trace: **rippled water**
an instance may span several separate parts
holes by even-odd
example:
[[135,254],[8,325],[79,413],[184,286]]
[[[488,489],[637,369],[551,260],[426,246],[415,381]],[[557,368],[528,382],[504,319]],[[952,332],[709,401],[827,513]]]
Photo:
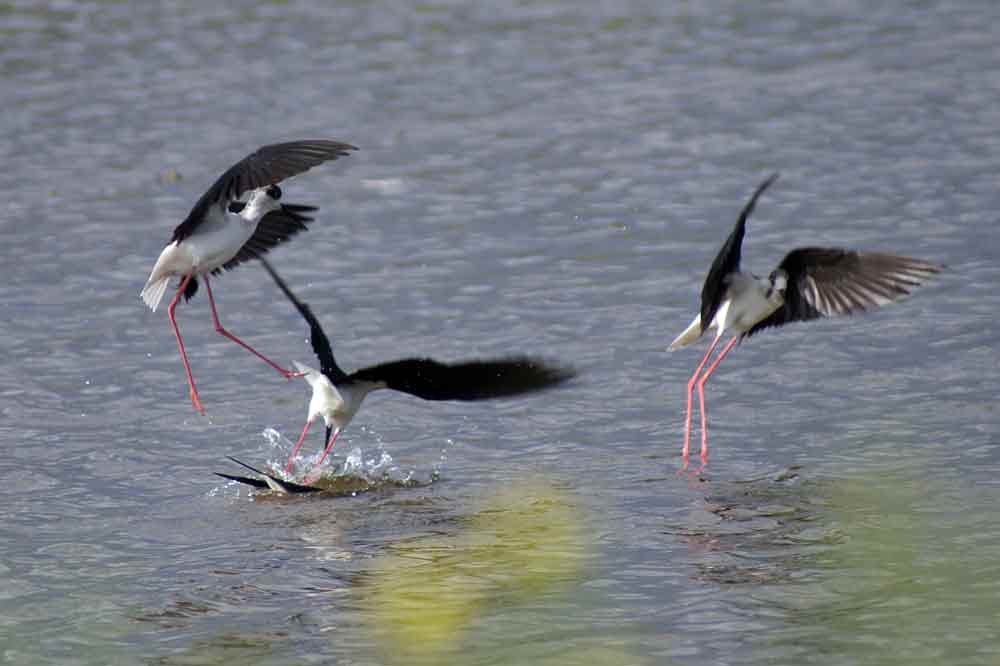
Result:
[[[3,95],[2,315],[0,505],[0,654],[6,663],[733,663],[996,663],[1000,643],[998,478],[997,193],[1000,68],[993,3],[635,3],[552,1],[514,4],[259,2],[239,5],[53,2],[0,4],[0,83]],[[337,497],[256,497],[211,472],[239,473],[228,454],[258,465],[282,460],[302,426],[309,394],[215,334],[203,296],[177,310],[209,417],[193,413],[166,315],[145,310],[137,294],[173,227],[221,170],[264,142],[325,136],[355,143],[361,151],[287,183],[287,198],[322,207],[311,230],[274,254],[274,264],[321,316],[343,364],[351,369],[406,354],[457,358],[525,351],[575,363],[580,379],[542,396],[487,404],[429,404],[401,395],[373,395],[337,445],[335,462],[380,480],[372,491]],[[908,253],[948,264],[947,274],[903,304],[854,320],[816,322],[758,336],[732,353],[708,387],[713,461],[701,480],[678,476],[685,384],[705,346],[667,355],[665,345],[691,320],[705,270],[750,192],[773,169],[783,176],[759,203],[746,241],[745,263],[763,274],[797,244],[834,244]],[[303,323],[260,270],[249,265],[214,282],[224,323],[267,354],[312,362]]]

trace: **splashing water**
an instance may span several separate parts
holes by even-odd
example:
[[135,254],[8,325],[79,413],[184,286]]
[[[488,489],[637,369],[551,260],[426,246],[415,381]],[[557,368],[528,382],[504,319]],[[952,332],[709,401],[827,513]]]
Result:
[[[331,452],[324,464],[320,479],[330,481],[362,481],[369,488],[391,485],[400,486],[428,485],[438,478],[443,460],[438,462],[425,479],[418,478],[414,471],[405,471],[400,468],[390,454],[384,449],[381,437],[367,426],[360,429],[374,440],[375,450],[367,454],[362,446],[354,446],[345,453]],[[274,428],[268,427],[261,434],[278,457],[267,462],[269,468],[284,479],[295,480],[303,473],[314,472],[322,451],[317,451],[311,456],[305,457],[301,456],[296,460],[292,475],[284,474],[284,462],[294,447],[294,443]]]

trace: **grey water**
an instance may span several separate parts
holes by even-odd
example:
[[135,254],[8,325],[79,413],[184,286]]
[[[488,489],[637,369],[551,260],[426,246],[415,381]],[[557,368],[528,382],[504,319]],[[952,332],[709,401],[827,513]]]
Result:
[[[17,0],[0,5],[0,134],[3,146],[0,218],[0,662],[15,664],[417,663],[518,664],[996,663],[1000,652],[1000,360],[996,328],[1000,137],[1000,16],[994,2],[617,2],[545,0],[499,4],[370,2],[133,3]],[[265,142],[322,137],[352,142],[361,150],[284,184],[287,200],[321,207],[311,229],[271,255],[276,268],[318,313],[347,369],[413,354],[444,359],[529,353],[574,363],[581,375],[569,385],[537,396],[480,404],[429,403],[390,393],[373,394],[336,446],[333,466],[374,481],[368,491],[321,497],[268,497],[212,475],[241,472],[226,455],[260,466],[284,461],[304,422],[309,393],[215,333],[203,292],[177,311],[208,416],[194,413],[166,313],[147,311],[137,296],[156,257],[199,194],[228,166]],[[753,188],[772,170],[782,177],[760,200],[744,246],[744,265],[764,275],[797,245],[832,245],[909,254],[948,265],[945,274],[900,304],[858,317],[800,324],[758,335],[732,352],[707,387],[712,460],[700,478],[679,475],[686,383],[707,344],[668,354],[665,347],[696,313],[703,274]],[[260,268],[250,263],[212,282],[225,326],[276,360],[314,362],[303,323]],[[313,432],[305,451],[318,454],[321,436]]]

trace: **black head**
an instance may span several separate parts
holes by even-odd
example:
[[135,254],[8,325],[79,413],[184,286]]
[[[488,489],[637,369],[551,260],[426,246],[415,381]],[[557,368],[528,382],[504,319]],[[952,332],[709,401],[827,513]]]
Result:
[[278,185],[272,185],[267,188],[266,193],[271,199],[278,200],[282,197],[282,191]]
[[786,292],[788,281],[788,275],[786,271],[780,268],[770,272],[769,279],[770,286],[766,294],[766,298],[770,299],[775,292],[784,298]]

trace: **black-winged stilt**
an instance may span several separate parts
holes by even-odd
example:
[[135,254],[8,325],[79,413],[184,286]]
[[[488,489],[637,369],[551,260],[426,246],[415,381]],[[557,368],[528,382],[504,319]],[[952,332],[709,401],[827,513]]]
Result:
[[199,276],[203,276],[216,331],[253,353],[287,377],[294,377],[297,373],[285,370],[224,328],[219,319],[209,281],[209,274],[218,274],[248,260],[259,257],[306,227],[305,223],[313,220],[305,215],[318,209],[312,206],[278,203],[282,193],[277,183],[327,161],[348,155],[355,147],[341,142],[325,140],[304,140],[264,146],[229,168],[199,199],[183,222],[175,228],[170,242],[161,253],[141,294],[143,301],[155,312],[165,293],[171,277],[180,276],[180,282],[176,293],[168,308],[168,315],[177,340],[189,384],[192,403],[200,413],[204,413],[174,313],[181,296],[189,301],[197,291]]
[[574,369],[527,356],[445,363],[427,358],[408,358],[375,365],[347,374],[336,363],[328,338],[308,305],[300,301],[266,260],[262,258],[261,262],[287,297],[309,324],[311,345],[320,362],[320,371],[295,362],[312,390],[306,423],[289,459],[286,471],[291,472],[295,458],[309,429],[317,417],[322,417],[326,426],[325,447],[316,467],[322,464],[340,434],[358,410],[367,394],[376,389],[390,389],[410,394],[426,400],[449,400],[472,401],[506,397],[550,388],[575,376]]
[[[811,247],[799,248],[788,253],[777,268],[765,279],[740,270],[741,250],[747,220],[761,193],[779,177],[775,172],[760,185],[742,211],[734,229],[721,248],[710,269],[701,291],[701,309],[687,329],[669,345],[670,352],[692,344],[709,328],[716,328],[715,338],[688,383],[684,446],[682,452],[685,470],[688,464],[694,388],[697,383],[701,416],[702,443],[700,456],[704,467],[708,458],[707,423],[704,396],[704,385],[726,355],[738,341],[766,328],[825,316],[844,315],[867,310],[899,300],[941,270],[942,266],[918,259],[882,253]],[[731,329],[736,334],[703,374],[702,371],[723,334]]]
[[273,491],[285,494],[297,494],[317,492],[323,490],[314,486],[307,486],[294,483],[257,469],[229,455],[228,459],[247,469],[263,478],[248,477],[215,472],[217,476],[249,485],[261,489],[267,488]]

